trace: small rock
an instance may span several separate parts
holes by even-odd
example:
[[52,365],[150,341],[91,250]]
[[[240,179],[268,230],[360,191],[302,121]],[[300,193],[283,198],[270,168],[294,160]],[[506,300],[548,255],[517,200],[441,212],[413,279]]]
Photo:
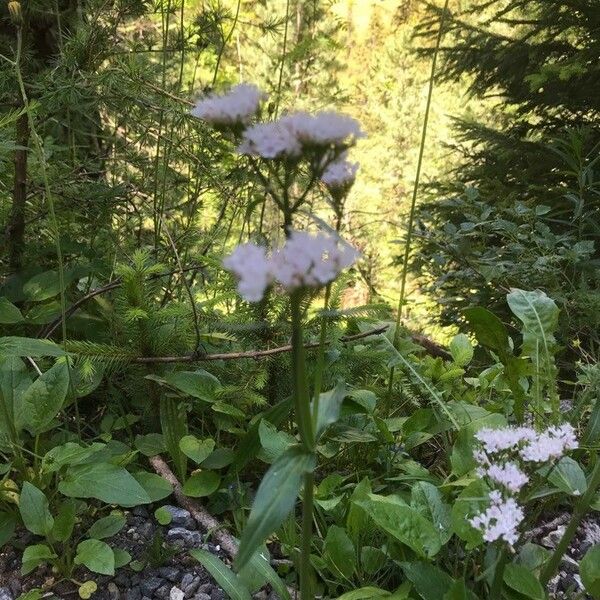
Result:
[[120,600],[120,592],[118,587],[114,582],[110,582],[107,587],[107,589],[109,594],[110,600]]
[[7,587],[1,587],[0,590],[0,600],[13,600],[13,597],[11,592],[9,588]]
[[213,589],[214,585],[210,583],[206,583],[199,586],[198,591],[200,593],[204,593],[210,595]]
[[163,584],[163,580],[157,577],[149,577],[141,582],[140,587],[141,592],[144,596],[151,597],[158,588]]
[[255,594],[254,594],[253,598],[256,600],[267,600],[268,594],[265,590],[262,590]]
[[194,596],[193,600],[211,600],[211,595],[210,595],[206,593],[200,592]]
[[181,574],[180,570],[174,567],[163,567],[158,569],[158,574],[163,578],[175,583],[179,582],[181,578]]
[[224,592],[224,591],[219,588],[213,588],[213,590],[211,593],[211,597],[210,595],[211,600],[227,600],[227,596]]
[[149,514],[147,510],[142,506],[137,506],[132,510],[132,514],[139,517],[148,518]]
[[197,592],[201,582],[201,578],[190,573],[186,573],[183,578],[180,585],[182,590],[184,591],[185,598],[190,598]]
[[181,587],[184,591],[186,587],[188,587],[193,582],[195,578],[194,574],[188,572],[184,574],[181,580]]
[[271,592],[268,596],[267,600],[280,600],[280,598],[275,592]]
[[202,545],[202,535],[196,531],[191,531],[182,527],[176,527],[169,530],[166,537],[168,541],[173,542],[181,541],[186,547],[198,547]]
[[146,521],[138,527],[137,533],[143,538],[147,539],[151,539],[154,533],[155,529],[154,525],[150,521]]
[[127,590],[126,595],[126,600],[142,600],[142,593],[139,587],[136,586]]
[[191,514],[186,510],[175,506],[167,505],[163,507],[171,516],[171,525],[178,526],[185,526],[187,522],[191,519]]
[[548,533],[541,541],[542,544],[548,548],[555,549],[562,538],[564,534],[566,529],[566,525],[561,525],[556,529]]
[[170,592],[171,588],[170,584],[165,584],[161,586],[153,593],[155,597],[160,599],[161,600],[165,600],[170,597]]
[[184,592],[179,588],[175,586],[175,587],[171,588],[169,596],[170,600],[184,600]]

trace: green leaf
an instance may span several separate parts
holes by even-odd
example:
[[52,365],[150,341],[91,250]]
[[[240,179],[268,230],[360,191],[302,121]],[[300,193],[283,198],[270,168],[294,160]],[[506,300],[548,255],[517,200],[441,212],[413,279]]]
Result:
[[93,457],[102,451],[106,449],[106,445],[101,443],[94,443],[88,447],[72,442],[68,442],[64,445],[56,446],[46,453],[42,463],[44,471],[48,473],[53,473],[66,466],[75,466],[87,462]]
[[57,555],[46,545],[41,544],[39,545],[32,545],[27,547],[23,552],[21,574],[26,575],[31,572],[41,564],[57,558]]
[[259,486],[246,527],[242,534],[239,551],[236,560],[237,569],[243,567],[250,559],[260,544],[281,525],[294,506],[302,483],[303,476],[315,468],[315,458],[313,454],[306,452],[301,446],[293,446],[277,459],[268,470]]
[[600,599],[600,545],[595,545],[588,550],[580,563],[580,576],[587,592],[596,600]]
[[454,582],[448,591],[443,597],[443,600],[471,600],[474,596],[467,588],[463,580],[459,580]]
[[44,493],[35,486],[28,482],[24,482],[22,488],[19,499],[19,508],[25,527],[35,535],[46,536],[51,532],[54,524],[54,520],[49,510],[49,503]]
[[66,361],[60,361],[35,380],[24,393],[21,400],[25,410],[24,414],[26,427],[34,434],[42,433],[59,413],[64,403],[69,387],[69,369]]
[[482,307],[473,307],[465,310],[464,313],[466,319],[480,344],[498,353],[510,353],[509,337],[507,329],[499,318],[488,310]]
[[263,451],[259,456],[263,460],[270,463],[274,462],[280,456],[292,445],[296,444],[296,439],[291,435],[283,431],[278,431],[276,427],[268,421],[262,419],[259,425],[259,436]]
[[26,300],[36,302],[40,302],[57,296],[61,292],[59,275],[57,271],[47,271],[34,276],[23,285],[23,292]]
[[15,531],[16,527],[16,519],[14,515],[10,513],[4,512],[0,512],[0,548],[2,548],[7,542],[11,541]]
[[397,497],[369,494],[366,500],[362,500],[357,502],[375,522],[381,528],[401,542],[407,545],[420,555],[424,557],[433,557],[441,548],[441,542],[440,537],[434,525],[413,508],[405,504]]
[[56,517],[54,520],[54,525],[52,531],[52,538],[57,541],[61,542],[65,542],[70,539],[76,522],[76,506],[74,500],[67,499],[60,506]]
[[78,591],[79,597],[83,600],[89,600],[92,596],[97,590],[97,583],[91,580],[86,582],[79,586]]
[[215,444],[213,439],[209,438],[202,440],[197,439],[194,435],[187,435],[180,440],[179,445],[180,450],[197,464],[202,463],[213,451]]
[[391,596],[390,592],[382,589],[370,586],[366,586],[358,589],[347,592],[338,597],[337,600],[378,600],[381,598],[385,598]]
[[221,387],[219,380],[213,375],[203,369],[199,369],[195,371],[179,371],[165,375],[165,381],[174,388],[194,398],[210,403],[215,402],[217,398],[217,392]]
[[216,448],[202,463],[202,467],[208,469],[221,469],[231,464],[234,459],[234,452],[229,448]]
[[328,530],[324,541],[322,554],[329,569],[336,579],[340,577],[351,581],[356,565],[356,554],[353,543],[343,528],[333,525]]
[[67,353],[59,346],[50,340],[36,339],[21,337],[8,336],[0,338],[0,356],[10,356],[19,357],[28,356],[35,357],[50,356],[57,357],[66,356]]
[[77,552],[74,560],[75,564],[86,566],[90,571],[101,574],[108,575],[114,575],[115,569],[115,559],[113,551],[107,543],[96,539],[89,539],[78,544],[77,548]]
[[269,584],[273,589],[277,596],[283,600],[291,600],[287,587],[270,564],[269,553],[264,545],[256,551],[250,560],[238,573],[239,580],[243,582],[248,589],[252,591],[250,582],[254,581],[258,583],[257,589],[265,584]]
[[342,403],[347,393],[346,384],[340,383],[332,390],[320,394],[317,416],[316,429],[317,440],[329,426],[337,421],[339,417]]
[[463,367],[469,364],[473,358],[474,350],[469,339],[466,335],[461,333],[455,336],[450,342],[449,347],[450,352],[454,361],[458,366]]
[[180,449],[179,442],[188,432],[187,419],[187,413],[184,404],[176,398],[163,396],[160,400],[160,421],[165,445],[176,467],[176,473],[182,481],[187,473],[187,458]]
[[203,565],[229,597],[233,600],[251,600],[251,596],[249,592],[234,573],[218,558],[212,554],[202,549],[190,550],[190,554]]
[[126,518],[121,513],[111,513],[111,514],[96,521],[88,530],[87,535],[90,538],[100,540],[114,536],[126,525]]
[[576,461],[569,457],[562,457],[558,463],[551,470],[548,480],[560,490],[570,495],[579,496],[583,494],[587,488],[587,483],[585,473]]
[[12,324],[20,322],[23,320],[23,316],[20,310],[6,298],[2,296],[0,299],[0,324]]
[[483,543],[483,537],[481,532],[469,523],[470,519],[487,508],[489,504],[489,499],[488,497],[489,489],[482,480],[477,479],[465,488],[459,495],[452,508],[451,514],[452,526],[452,531],[460,538],[467,543],[467,550],[475,548]]
[[95,463],[87,465],[80,465],[69,468],[64,478],[59,484],[59,491],[66,496],[80,498],[95,498],[109,504],[115,504],[128,507],[151,503],[151,498],[146,491],[127,470],[122,467],[109,463]]
[[114,557],[115,565],[115,569],[121,568],[127,565],[131,562],[132,557],[130,553],[120,548],[113,548]]
[[387,562],[387,557],[384,551],[379,548],[376,548],[372,546],[362,546],[361,551],[360,560],[363,571],[371,576],[384,568]]
[[543,588],[536,576],[524,566],[512,563],[506,565],[503,578],[505,584],[513,590],[533,600],[545,600],[546,596]]
[[418,594],[425,600],[440,600],[454,583],[453,579],[445,572],[430,564],[416,561],[411,563],[405,562],[400,564],[408,580],[411,581]]
[[221,477],[218,473],[211,471],[202,471],[193,474],[187,479],[183,486],[183,493],[190,497],[203,497],[208,496],[215,492],[219,487],[221,481]]
[[158,502],[170,496],[173,492],[173,487],[167,480],[157,474],[141,471],[133,474],[133,476],[150,497],[151,502]]
[[169,525],[172,521],[172,514],[164,507],[160,507],[155,510],[154,514],[155,518],[159,524],[164,526]]
[[166,450],[163,434],[152,433],[144,435],[137,435],[135,439],[135,446],[144,456],[151,457],[160,454]]
[[447,543],[452,535],[451,524],[451,509],[449,505],[444,502],[441,493],[433,484],[423,481],[418,481],[411,487],[411,506],[426,518],[427,520],[432,522],[438,532],[442,544]]

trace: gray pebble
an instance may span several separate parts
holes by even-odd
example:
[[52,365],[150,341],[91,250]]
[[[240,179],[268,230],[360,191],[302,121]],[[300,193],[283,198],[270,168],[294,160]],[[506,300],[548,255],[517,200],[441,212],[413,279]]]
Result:
[[114,580],[115,583],[122,588],[128,588],[130,584],[130,580],[128,576],[124,573],[123,574],[122,572],[117,574]]
[[107,588],[109,595],[110,600],[120,600],[120,592],[118,587],[114,582],[110,582],[107,587]]
[[202,535],[196,531],[191,531],[182,527],[176,527],[169,530],[166,537],[169,542],[174,542],[181,541],[186,547],[198,547],[202,545]]
[[213,590],[211,593],[211,597],[210,595],[211,600],[227,600],[227,596],[224,592],[224,591],[219,588],[213,588]]
[[211,600],[211,596],[209,594],[201,592],[200,592],[194,596],[193,600]]
[[178,568],[172,567],[162,567],[158,569],[158,573],[161,577],[170,581],[174,583],[179,582],[181,578],[181,572]]
[[139,587],[136,586],[127,590],[126,595],[126,600],[142,600],[142,593]]
[[144,596],[151,597],[158,588],[163,584],[163,580],[157,577],[150,577],[143,580],[140,585],[140,589]]
[[181,587],[184,592],[185,598],[191,598],[197,592],[200,585],[201,579],[199,576],[194,577],[193,575],[188,573],[184,577],[181,582]]
[[139,517],[148,518],[149,516],[147,509],[142,506],[137,506],[132,510],[132,514]]
[[155,597],[160,599],[161,600],[166,600],[170,595],[171,585],[169,584],[165,584],[161,586],[153,593]]
[[13,597],[11,592],[9,588],[7,587],[1,587],[0,590],[0,600],[13,600]]
[[204,593],[209,595],[212,591],[214,586],[211,582],[200,585],[198,589],[199,593]]
[[184,600],[184,592],[179,588],[175,586],[175,587],[171,588],[169,596],[170,600]]
[[191,514],[186,510],[179,507],[169,505],[165,505],[163,508],[171,515],[172,520],[170,525],[179,526],[185,526],[191,518]]
[[143,538],[149,539],[153,536],[155,529],[154,525],[150,521],[146,521],[138,527],[137,533]]

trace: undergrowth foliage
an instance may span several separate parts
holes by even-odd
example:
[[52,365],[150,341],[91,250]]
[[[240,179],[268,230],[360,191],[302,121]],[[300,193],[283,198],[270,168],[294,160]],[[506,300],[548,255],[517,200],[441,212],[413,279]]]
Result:
[[[589,119],[595,109],[582,82],[595,68],[588,59],[596,40],[591,2],[485,2],[466,9],[469,20],[483,14],[483,26],[468,27],[446,2],[417,33],[435,36],[444,59],[442,79],[473,73],[472,92],[481,93],[502,83],[518,114],[505,131],[461,123],[467,140],[482,136],[482,145],[471,146],[454,183],[437,184],[409,226],[403,254],[425,272],[421,281],[442,305],[442,318],[461,327],[443,346],[402,325],[410,291],[405,285],[409,264],[402,264],[399,312],[377,294],[357,294],[384,240],[366,241],[353,227],[351,198],[370,165],[354,160],[375,133],[329,104],[339,94],[331,79],[333,27],[323,3],[288,2],[283,21],[259,4],[228,10],[226,3],[146,2],[134,0],[43,3],[13,0],[2,5],[0,91],[8,107],[0,119],[0,158],[7,167],[0,176],[6,247],[0,298],[0,547],[18,547],[26,600],[40,600],[44,591],[30,588],[41,565],[51,566],[58,582],[72,585],[84,600],[98,591],[98,576],[160,567],[179,552],[157,535],[136,559],[113,543],[134,506],[151,506],[160,525],[170,526],[173,484],[155,471],[157,457],[167,462],[187,498],[202,504],[240,542],[235,555],[223,559],[201,548],[190,551],[231,598],[246,600],[266,585],[281,598],[542,600],[556,594],[558,570],[583,519],[600,509],[600,373],[595,354],[594,217],[596,143]],[[240,47],[255,42],[250,29],[284,42],[282,56],[256,67],[270,92],[246,80]],[[567,596],[600,598],[600,546],[592,546],[579,558],[580,588],[558,590]],[[545,518],[566,513],[570,519],[550,549],[532,534]],[[315,58],[326,106],[304,102]],[[491,28],[512,25],[530,35],[519,41]],[[504,53],[517,59],[508,79],[502,71]],[[531,72],[548,49],[557,61]],[[576,46],[578,30],[590,33]]]

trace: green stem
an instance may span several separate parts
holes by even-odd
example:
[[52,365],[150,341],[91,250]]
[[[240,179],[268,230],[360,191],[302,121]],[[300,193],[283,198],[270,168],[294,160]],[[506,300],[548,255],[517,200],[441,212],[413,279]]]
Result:
[[508,554],[505,548],[501,548],[493,579],[489,597],[490,600],[500,600],[503,583],[503,578],[506,565],[508,561]]
[[[403,259],[403,268],[401,276],[401,284],[396,323],[396,327],[394,335],[394,346],[397,347],[400,339],[400,327],[402,315],[402,310],[404,305],[409,256],[411,247],[414,225],[416,204],[427,131],[435,76],[437,59],[442,38],[449,0],[445,0],[444,6],[441,19],[432,61],[427,100],[426,104],[421,138],[418,159],[410,209],[408,227]],[[394,374],[392,369],[390,380]]]
[[300,576],[300,595],[302,600],[314,600],[314,596],[312,588],[312,569],[310,563],[310,558],[312,538],[313,517],[314,478],[313,473],[306,473],[304,479],[302,526],[301,553],[299,574]]
[[[320,328],[319,344],[317,358],[315,376],[313,398],[313,410],[312,414],[313,424],[313,428],[316,432],[316,426],[318,414],[320,395],[322,390],[322,386],[325,356],[325,350],[327,338],[328,324],[328,320],[326,315],[322,315],[321,319]],[[323,311],[328,311],[329,303],[331,292],[331,283],[325,288],[325,296],[324,300]]]
[[563,556],[576,533],[581,521],[589,509],[590,505],[594,498],[597,490],[600,486],[600,461],[595,453],[595,465],[587,489],[575,507],[572,517],[563,536],[552,555],[540,573],[540,583],[545,587],[556,572],[559,566]]

